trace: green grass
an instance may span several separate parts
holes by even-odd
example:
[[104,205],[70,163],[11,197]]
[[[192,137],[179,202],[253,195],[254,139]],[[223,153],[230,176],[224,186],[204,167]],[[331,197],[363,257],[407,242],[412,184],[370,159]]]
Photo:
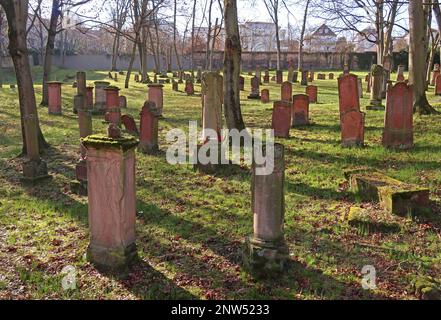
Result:
[[[46,108],[38,107],[43,132],[52,147],[45,156],[53,179],[32,188],[20,184],[21,159],[14,157],[21,152],[21,138],[17,93],[5,85],[15,81],[8,73],[3,79],[4,87],[0,92],[0,298],[101,299],[213,299],[217,298],[248,299],[415,299],[410,282],[418,275],[439,277],[441,266],[440,214],[441,178],[441,116],[415,117],[415,148],[409,152],[397,152],[384,149],[381,145],[384,112],[368,111],[366,122],[366,148],[346,150],[340,146],[337,81],[314,81],[319,87],[319,103],[311,105],[312,126],[291,130],[291,139],[279,141],[286,146],[286,237],[291,253],[291,268],[277,281],[256,281],[242,269],[240,251],[244,238],[252,231],[252,218],[249,168],[240,168],[212,176],[196,172],[189,166],[172,166],[166,163],[164,152],[154,157],[137,153],[137,244],[141,261],[125,280],[101,274],[86,261],[84,256],[88,241],[87,214],[87,199],[70,193],[69,183],[74,177],[74,167],[79,154],[79,137],[77,120],[71,111],[75,90],[68,84],[63,86],[63,116],[48,116]],[[435,216],[424,221],[394,217],[401,227],[398,233],[362,234],[342,221],[341,216],[360,201],[345,189],[343,169],[361,165],[377,169],[395,178],[429,187]],[[189,120],[201,120],[200,96],[188,97],[182,92],[173,92],[170,85],[165,85],[164,118],[160,123],[160,145],[162,152],[167,149],[165,134],[172,128],[187,128]],[[251,78],[246,75],[246,91],[242,94],[245,123],[251,128],[270,128],[272,105],[246,100]],[[137,119],[147,93],[146,85],[132,83],[130,89],[120,91],[128,98],[128,112]],[[368,292],[361,288],[361,270],[364,265],[374,265],[378,271],[377,290]],[[61,271],[67,264],[77,268],[77,290],[65,291],[61,289]],[[41,70],[35,69],[37,102],[41,99]],[[94,117],[94,133],[103,133],[106,129],[101,117]],[[280,98],[280,87],[272,84],[261,88],[269,88],[272,101]],[[73,76],[75,71],[56,69],[52,79],[62,80],[66,74]],[[88,72],[89,80],[106,79],[107,72]],[[441,106],[441,101],[432,94],[432,87],[428,97],[436,107]],[[361,203],[363,207],[380,212],[377,204]],[[294,84],[294,93],[304,93],[304,87]],[[362,108],[369,103],[366,96],[361,102]],[[119,86],[123,87],[123,77],[119,76]]]

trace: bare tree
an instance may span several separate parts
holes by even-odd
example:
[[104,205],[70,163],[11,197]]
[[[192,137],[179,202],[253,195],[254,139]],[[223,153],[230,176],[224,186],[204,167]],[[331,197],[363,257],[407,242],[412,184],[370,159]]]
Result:
[[275,25],[276,46],[277,50],[277,70],[281,70],[281,45],[280,36],[279,15],[279,0],[263,0],[263,1],[268,12],[272,20]]

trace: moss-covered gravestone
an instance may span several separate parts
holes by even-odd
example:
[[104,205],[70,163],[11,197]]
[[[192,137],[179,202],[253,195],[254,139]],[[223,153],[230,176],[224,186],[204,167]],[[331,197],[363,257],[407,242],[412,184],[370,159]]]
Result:
[[429,201],[429,189],[411,184],[405,183],[376,172],[361,170],[349,170],[344,173],[349,182],[351,190],[359,195],[363,200],[370,201],[379,202],[382,207],[389,212],[401,216],[411,216],[426,212],[430,210]]
[[114,272],[125,272],[137,256],[135,231],[136,207],[135,160],[135,149],[138,144],[138,140],[128,136],[121,136],[120,129],[114,124],[110,124],[108,135],[101,134],[89,136],[81,140],[88,153],[87,162],[90,241],[87,253],[88,260],[103,271]]
[[[244,265],[249,272],[258,277],[271,277],[280,273],[285,269],[289,254],[288,248],[285,242],[284,233],[284,218],[285,214],[284,199],[284,188],[285,170],[284,147],[280,144],[274,145],[274,170],[266,173],[260,172],[269,163],[258,164],[254,162],[252,172],[252,201],[254,220],[254,230],[253,235],[247,238],[245,246],[243,259]],[[265,154],[269,150],[264,150]]]

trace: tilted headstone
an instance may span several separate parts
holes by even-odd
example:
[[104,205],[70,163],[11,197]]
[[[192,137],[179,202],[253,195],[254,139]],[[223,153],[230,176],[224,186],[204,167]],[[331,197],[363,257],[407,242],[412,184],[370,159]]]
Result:
[[272,118],[272,129],[273,127],[275,137],[285,138],[289,138],[289,134],[291,126],[291,112],[292,106],[289,101],[275,101],[274,104]]
[[413,88],[405,83],[403,82],[399,82],[395,85],[389,85],[387,93],[386,105],[385,122],[383,137],[383,146],[387,147],[405,149],[413,148]]
[[134,119],[131,115],[123,115],[121,118],[121,122],[129,134],[138,136],[139,134],[138,127],[137,129],[136,123]]
[[82,143],[87,150],[88,208],[90,241],[87,251],[87,259],[99,269],[107,272],[126,273],[128,269],[137,258],[135,227],[136,217],[136,190],[135,167],[135,149],[138,144],[138,140],[132,137],[121,136],[118,127],[111,123],[108,135],[92,135],[82,139]]
[[[269,163],[258,164],[254,162],[252,168],[252,208],[254,220],[253,225],[253,235],[247,238],[243,257],[245,268],[251,273],[259,277],[272,277],[277,275],[284,271],[287,266],[287,262],[289,258],[289,250],[285,242],[284,232],[285,204],[284,194],[285,166],[284,146],[280,144],[275,144],[273,148],[274,158],[267,161],[273,161],[274,165],[272,172],[267,175],[260,174],[259,170],[263,170]],[[263,148],[262,153],[265,155],[269,152],[268,149]]]
[[309,96],[304,94],[300,94],[298,95],[294,95],[292,99],[293,99],[292,106],[292,116],[291,123],[292,127],[308,125],[309,123]]

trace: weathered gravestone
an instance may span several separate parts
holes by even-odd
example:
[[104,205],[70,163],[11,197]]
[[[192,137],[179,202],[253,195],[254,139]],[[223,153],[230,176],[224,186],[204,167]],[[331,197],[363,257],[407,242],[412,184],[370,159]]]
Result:
[[134,119],[131,115],[122,115],[121,120],[121,122],[128,133],[132,135],[139,136],[139,132]]
[[300,94],[298,95],[294,95],[292,99],[293,99],[292,106],[292,116],[291,123],[292,127],[299,126],[308,125],[309,123],[309,95]]
[[150,154],[154,154],[159,150],[158,141],[158,127],[159,119],[161,115],[154,102],[150,101],[146,101],[144,105],[140,114],[140,139],[139,150],[143,153]]
[[[284,193],[285,167],[284,147],[280,144],[275,144],[273,148],[274,156],[274,170],[268,175],[264,175],[259,172],[267,163],[261,164],[253,163],[252,170],[252,207],[254,224],[253,235],[246,239],[243,257],[245,268],[251,273],[257,277],[272,277],[277,275],[285,270],[289,255],[289,250],[285,242],[284,231],[285,207]],[[263,148],[262,153],[267,154],[270,150]]]
[[362,79],[360,78],[357,79],[358,88],[359,98],[363,98],[363,88]]
[[437,77],[435,81],[435,95],[441,95],[441,77],[440,75],[438,76]]
[[434,69],[432,73],[431,85],[435,85],[435,82],[438,75],[440,75],[440,66],[439,64],[435,64],[434,67]]
[[418,187],[420,186],[402,182],[375,171],[359,169],[345,171],[345,175],[349,183],[351,190],[356,193],[365,201],[379,202],[380,206],[390,213],[402,216],[412,216],[424,213],[430,210],[430,202],[429,198],[430,192],[428,188]]
[[293,83],[297,83],[298,81],[298,71],[294,71],[292,77],[292,79],[290,81]]
[[149,84],[148,87],[148,101],[154,102],[157,109],[161,117],[163,114],[163,85],[161,84]]
[[405,66],[403,65],[399,65],[397,71],[397,82],[404,82],[405,80],[404,72],[405,70]]
[[172,83],[172,90],[176,92],[179,91],[179,85],[177,81],[173,80]]
[[248,99],[260,99],[260,82],[258,78],[257,77],[253,77],[251,80],[251,92],[249,96],[248,95]]
[[61,115],[62,113],[62,101],[61,94],[62,86],[62,82],[53,81],[51,82],[47,82],[48,88],[48,110],[49,114],[54,115]]
[[275,137],[285,138],[289,138],[289,133],[291,126],[291,109],[292,107],[290,101],[275,101],[274,104],[272,118],[272,129],[273,127]]
[[391,85],[388,87],[386,104],[385,123],[382,142],[385,147],[393,148],[408,149],[413,147],[413,88],[405,83],[403,82],[398,82],[395,86]]
[[384,70],[382,66],[380,65],[374,65],[372,66],[371,75],[371,86],[372,84],[371,93],[371,98],[370,105],[365,108],[368,110],[384,110],[385,108],[382,103],[382,91],[384,76]]
[[270,82],[270,75],[268,70],[266,70],[264,75],[263,80],[264,84],[269,84]]
[[283,71],[281,70],[277,70],[276,73],[276,83],[278,84],[282,84],[283,80]]
[[87,106],[88,110],[93,111],[94,103],[94,87],[92,86],[87,86],[86,89],[86,96]]
[[127,100],[126,96],[122,95],[120,96],[119,97],[119,106],[122,110],[123,109],[127,108]]
[[270,98],[269,94],[270,94],[268,89],[263,89],[261,92],[261,102],[264,103],[268,103],[270,102]]
[[244,91],[245,89],[245,78],[242,76],[240,76],[239,79],[239,87],[240,91]]
[[310,85],[306,87],[306,94],[307,96],[308,94],[310,103],[317,103],[318,101],[318,87],[313,85]]
[[135,150],[139,140],[132,137],[121,136],[119,128],[115,124],[110,124],[108,135],[92,135],[82,139],[82,143],[87,150],[88,193],[90,242],[87,251],[87,259],[101,270],[114,273],[126,273],[137,257],[135,228],[136,214]]
[[334,73],[329,73],[328,78],[330,80],[334,80],[334,76],[335,77]]
[[285,82],[283,82],[281,88],[281,100],[284,101],[291,101],[292,97],[292,83],[287,81]]
[[93,84],[95,84],[95,103],[93,112],[99,114],[103,114],[105,113],[106,105],[106,92],[104,89],[111,85],[110,84],[109,82],[101,81],[97,81]]
[[343,147],[357,146],[363,146],[364,142],[364,131],[365,113],[360,112],[359,95],[358,83],[357,76],[352,74],[348,74],[338,78],[339,102],[342,145]]
[[185,86],[185,91],[187,95],[194,95],[194,85],[192,81],[191,80],[187,80]]
[[301,73],[301,85],[305,85],[305,87],[308,83],[308,77],[309,71],[307,70],[303,70]]
[[120,89],[114,86],[110,86],[105,89],[104,89],[106,93],[106,106],[105,121],[118,125],[120,124],[121,118],[121,114],[119,94]]
[[308,80],[309,82],[313,82],[315,79],[315,75],[314,71],[310,71]]
[[[204,72],[202,76],[203,113],[202,111],[203,118],[202,120],[203,134],[203,138],[204,143],[210,140],[217,140],[219,143],[222,139],[221,133],[222,127],[222,114],[223,92],[223,78],[218,72]],[[216,133],[217,137],[212,136],[213,131]]]

